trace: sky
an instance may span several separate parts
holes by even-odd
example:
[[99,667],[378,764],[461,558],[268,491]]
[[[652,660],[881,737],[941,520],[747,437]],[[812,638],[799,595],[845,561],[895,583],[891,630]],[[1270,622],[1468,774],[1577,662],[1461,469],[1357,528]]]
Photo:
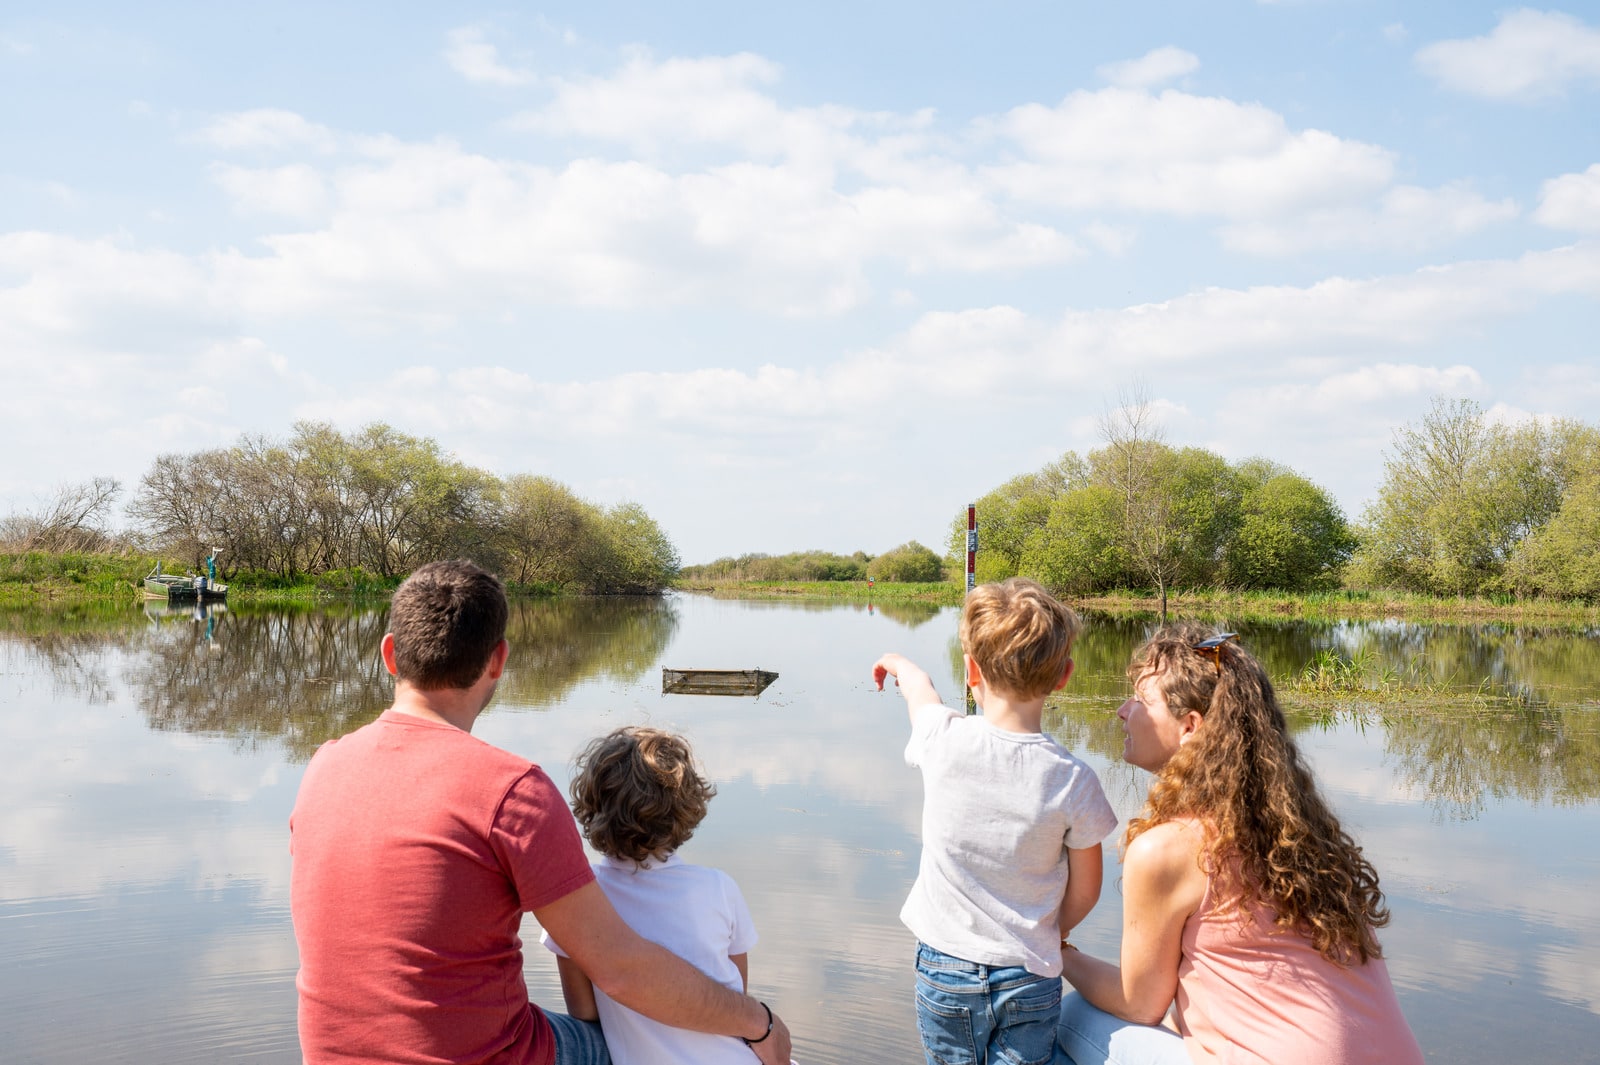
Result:
[[1435,397],[1474,399],[1498,421],[1600,417],[1600,3],[1544,8],[1344,0],[1082,3],[616,3],[89,4],[67,1],[0,8],[0,513],[37,507],[62,485],[110,475],[131,495],[157,455],[229,446],[246,433],[285,438],[302,419],[353,430],[380,420],[496,473],[549,475],[597,504],[642,503],[691,564],[751,551],[883,551],[913,538],[939,548],[968,501],[1069,451],[1100,447],[1102,419],[1135,390],[1147,395],[1171,444],[1282,462],[1329,490],[1354,520],[1376,493],[1394,430],[1422,419]]

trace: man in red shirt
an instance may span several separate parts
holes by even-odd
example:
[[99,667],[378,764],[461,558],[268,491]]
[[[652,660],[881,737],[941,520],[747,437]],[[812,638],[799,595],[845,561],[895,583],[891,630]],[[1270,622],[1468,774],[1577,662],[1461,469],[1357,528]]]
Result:
[[470,729],[494,692],[507,660],[505,593],[498,580],[468,561],[424,565],[395,592],[381,655],[396,680],[395,703],[374,722],[320,748],[305,772],[290,823],[293,860],[291,906],[299,952],[299,1029],[305,1065],[602,1065],[609,1061],[598,1027],[530,1004],[522,974],[520,916],[529,910],[589,976],[617,1001],[668,1025],[744,1038],[762,1063],[788,1063],[791,1040],[785,1024],[757,1000],[727,989],[663,948],[637,935],[616,913],[594,880],[570,811],[552,782],[537,765],[471,737]]

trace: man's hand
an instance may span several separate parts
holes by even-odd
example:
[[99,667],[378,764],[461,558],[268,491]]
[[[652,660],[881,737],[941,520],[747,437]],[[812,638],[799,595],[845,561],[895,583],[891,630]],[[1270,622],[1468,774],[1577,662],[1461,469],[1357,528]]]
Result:
[[792,1052],[792,1042],[788,1027],[774,1011],[772,1021],[772,1030],[769,1036],[761,1042],[749,1044],[751,1050],[764,1065],[790,1065]]

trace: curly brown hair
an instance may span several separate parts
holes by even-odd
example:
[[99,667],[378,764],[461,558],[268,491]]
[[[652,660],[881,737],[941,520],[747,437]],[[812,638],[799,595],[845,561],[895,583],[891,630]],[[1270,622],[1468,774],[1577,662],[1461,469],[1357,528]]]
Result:
[[1134,654],[1127,675],[1136,682],[1148,675],[1163,694],[1174,717],[1197,710],[1206,722],[1155,775],[1142,814],[1130,822],[1124,845],[1159,824],[1178,818],[1195,818],[1205,829],[1200,861],[1227,910],[1263,904],[1275,912],[1277,925],[1305,936],[1322,956],[1342,966],[1383,956],[1374,931],[1390,921],[1376,871],[1324,800],[1289,731],[1268,676],[1259,662],[1235,642],[1220,646],[1216,660],[1193,649],[1213,631],[1189,622],[1161,628]]
[[588,842],[603,855],[638,862],[665,856],[686,842],[706,815],[708,802],[716,793],[715,787],[697,772],[689,745],[683,737],[658,729],[636,726],[619,728],[590,742],[576,759],[577,772],[571,784],[572,810]]

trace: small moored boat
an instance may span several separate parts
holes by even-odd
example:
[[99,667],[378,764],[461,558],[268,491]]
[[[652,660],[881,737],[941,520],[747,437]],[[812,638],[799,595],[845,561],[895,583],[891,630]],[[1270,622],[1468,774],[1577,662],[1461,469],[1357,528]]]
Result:
[[778,673],[759,669],[735,670],[700,669],[680,669],[662,668],[662,690],[664,694],[683,694],[749,696],[758,695],[777,679]]
[[154,570],[143,579],[143,594],[146,599],[164,599],[170,602],[196,601],[209,602],[225,600],[227,593],[227,585],[218,583],[207,576],[190,574],[183,575],[162,574],[159,562]]

